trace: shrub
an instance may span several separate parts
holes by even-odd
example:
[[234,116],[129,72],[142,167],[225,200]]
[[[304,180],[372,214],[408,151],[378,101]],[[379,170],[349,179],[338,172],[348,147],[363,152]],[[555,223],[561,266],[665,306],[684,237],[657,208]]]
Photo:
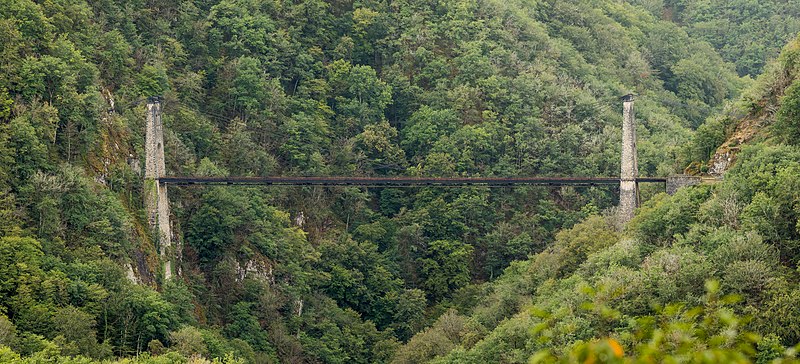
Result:
[[787,144],[796,145],[800,145],[800,82],[796,81],[787,88],[781,101],[781,105],[777,113],[775,122],[773,126],[773,132],[775,137]]
[[738,261],[730,264],[725,270],[722,281],[724,287],[732,292],[743,294],[747,296],[757,297],[765,290],[768,284],[776,273],[764,262],[755,260],[747,260],[745,261]]

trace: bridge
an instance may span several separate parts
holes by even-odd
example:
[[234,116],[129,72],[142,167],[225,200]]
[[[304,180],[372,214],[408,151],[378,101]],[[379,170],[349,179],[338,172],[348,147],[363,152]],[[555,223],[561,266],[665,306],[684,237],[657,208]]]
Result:
[[[301,176],[295,177],[191,177],[165,176],[158,179],[160,183],[167,185],[194,185],[199,184],[232,185],[303,186],[352,186],[375,187],[420,187],[427,186],[450,187],[480,186],[491,187],[509,187],[529,185],[534,186],[585,186],[620,185],[620,179],[616,177],[465,177],[461,178],[457,177],[305,177]],[[647,177],[634,179],[638,183],[666,183],[668,178]]]
[[702,183],[699,177],[681,175],[666,177],[639,177],[636,153],[636,142],[633,112],[633,94],[622,97],[623,105],[623,116],[621,164],[620,177],[401,177],[365,177],[343,176],[338,177],[312,176],[218,177],[192,176],[170,176],[166,175],[160,101],[159,97],[150,97],[147,102],[145,148],[144,200],[151,230],[155,232],[165,279],[170,279],[172,275],[172,259],[180,253],[173,254],[169,203],[167,193],[167,185],[254,185],[277,186],[352,186],[375,187],[450,187],[481,186],[497,188],[523,186],[619,186],[620,195],[619,210],[620,218],[624,223],[631,219],[639,202],[638,183],[664,183],[667,193],[673,193],[681,187]]

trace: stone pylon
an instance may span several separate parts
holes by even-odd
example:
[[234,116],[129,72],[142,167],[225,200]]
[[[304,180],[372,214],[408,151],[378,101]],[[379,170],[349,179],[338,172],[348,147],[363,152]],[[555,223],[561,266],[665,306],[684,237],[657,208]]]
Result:
[[630,94],[622,97],[623,105],[622,149],[621,156],[620,195],[619,211],[621,223],[626,223],[633,218],[635,209],[638,205],[639,194],[637,181],[638,171],[636,140],[635,123],[633,111],[634,96]]
[[163,139],[163,127],[161,119],[161,106],[159,97],[150,97],[147,102],[145,153],[146,155],[144,189],[144,200],[151,231],[157,232],[157,240],[160,256],[163,263],[164,277],[168,281],[172,276],[172,271],[170,254],[171,242],[171,230],[169,218],[170,211],[166,185],[160,183],[159,179],[165,175],[165,163]]

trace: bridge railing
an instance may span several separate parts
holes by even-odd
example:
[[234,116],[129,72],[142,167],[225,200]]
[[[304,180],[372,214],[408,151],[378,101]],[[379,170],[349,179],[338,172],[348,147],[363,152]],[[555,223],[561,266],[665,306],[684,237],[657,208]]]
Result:
[[[160,182],[165,184],[180,185],[207,184],[235,185],[303,185],[342,186],[473,186],[506,187],[521,185],[572,186],[619,185],[620,177],[438,177],[304,177],[282,176],[260,177],[189,177],[167,176],[159,178]],[[636,178],[636,182],[647,183],[667,183],[667,178],[650,177]]]

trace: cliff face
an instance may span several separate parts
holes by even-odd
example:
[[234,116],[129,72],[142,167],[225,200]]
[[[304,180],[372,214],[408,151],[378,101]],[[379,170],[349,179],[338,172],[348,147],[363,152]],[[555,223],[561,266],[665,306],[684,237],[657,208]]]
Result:
[[706,129],[721,129],[724,133],[724,141],[718,146],[706,165],[707,174],[714,176],[723,176],[734,163],[738,153],[744,145],[773,138],[773,134],[770,127],[775,123],[777,114],[783,104],[783,97],[788,87],[792,85],[800,75],[800,37],[787,44],[779,57],[768,65],[765,71],[743,95],[738,101],[728,106],[721,118],[711,120],[699,130],[698,135]]
[[740,149],[741,145],[749,142],[760,133],[767,120],[748,117],[740,121],[733,132],[722,145],[720,145],[709,160],[707,165],[708,169],[708,174],[715,177],[721,177],[733,164]]

